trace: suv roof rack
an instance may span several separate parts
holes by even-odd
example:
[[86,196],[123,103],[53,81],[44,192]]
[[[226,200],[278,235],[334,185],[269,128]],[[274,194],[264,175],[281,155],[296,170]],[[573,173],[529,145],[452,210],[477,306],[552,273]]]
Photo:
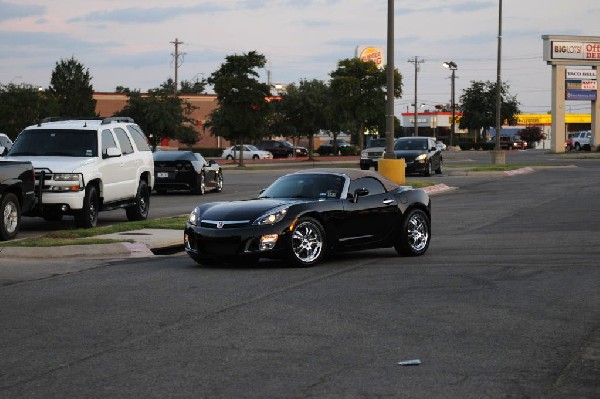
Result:
[[103,118],[101,124],[108,124],[114,122],[131,123],[135,123],[133,118],[129,117],[105,117],[107,118]]
[[92,117],[46,117],[41,120],[38,124],[39,127],[44,123],[64,121],[72,120],[91,121],[101,121],[101,124],[109,124],[113,122],[132,123],[136,122],[130,117],[108,117],[94,116]]

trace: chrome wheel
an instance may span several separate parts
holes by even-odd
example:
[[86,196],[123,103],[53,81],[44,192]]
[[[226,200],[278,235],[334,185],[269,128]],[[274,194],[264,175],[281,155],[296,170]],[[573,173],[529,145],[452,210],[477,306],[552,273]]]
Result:
[[418,256],[424,254],[428,248],[431,239],[430,222],[428,215],[422,209],[413,209],[408,211],[403,222],[399,236],[394,246],[398,254],[405,256]]
[[309,266],[318,262],[324,254],[325,246],[325,236],[324,231],[320,224],[317,220],[310,218],[303,218],[298,221],[292,233],[291,240],[291,259],[297,264],[303,266]]
[[407,229],[408,243],[414,252],[419,252],[426,248],[429,241],[429,229],[426,221],[422,214],[418,213],[414,213],[409,219],[407,225]]
[[215,191],[220,192],[222,191],[223,187],[223,176],[221,172],[218,172],[216,178],[216,187]]

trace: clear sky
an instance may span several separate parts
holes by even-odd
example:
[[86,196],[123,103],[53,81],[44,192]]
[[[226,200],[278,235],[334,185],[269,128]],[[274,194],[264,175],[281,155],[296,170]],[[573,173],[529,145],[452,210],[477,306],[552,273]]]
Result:
[[[182,59],[178,74],[180,80],[193,80],[208,76],[215,71],[229,54],[240,54],[255,50],[268,58],[268,67],[261,72],[261,79],[267,80],[266,69],[270,70],[273,83],[296,83],[301,79],[327,80],[339,60],[354,56],[358,45],[386,46],[387,28],[387,0],[168,0],[0,0],[0,83],[30,84],[48,87],[51,74],[58,61],[73,57],[91,71],[93,90],[112,93],[117,85],[144,91],[158,86],[174,74],[174,40],[179,39]],[[437,104],[450,102],[450,72],[441,65],[445,61],[453,61],[458,65],[456,84],[457,99],[472,80],[496,80],[497,45],[499,0],[396,0],[395,5],[395,65],[404,78],[404,96],[396,101],[396,113],[405,112],[414,101],[415,83],[414,64],[407,61],[416,57],[423,60],[418,75],[418,102],[432,109]],[[550,67],[543,62],[541,36],[545,34],[600,36],[600,0],[503,0],[502,79],[508,82],[512,94],[516,95],[524,112],[547,112],[550,108]],[[589,102],[567,102],[567,112],[589,111]]]

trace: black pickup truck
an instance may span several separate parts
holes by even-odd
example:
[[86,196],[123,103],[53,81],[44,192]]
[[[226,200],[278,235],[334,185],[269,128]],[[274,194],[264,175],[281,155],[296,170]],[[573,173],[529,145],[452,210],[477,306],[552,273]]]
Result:
[[35,176],[32,164],[28,161],[14,161],[0,160],[0,241],[4,241],[12,239],[16,236],[19,230],[21,222],[21,214],[31,210],[36,206],[35,188]]

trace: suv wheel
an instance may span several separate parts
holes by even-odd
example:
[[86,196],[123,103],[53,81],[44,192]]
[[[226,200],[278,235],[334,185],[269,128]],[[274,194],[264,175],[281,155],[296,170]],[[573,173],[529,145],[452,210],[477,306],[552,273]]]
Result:
[[0,206],[0,240],[10,240],[16,236],[20,226],[20,211],[19,202],[16,196],[11,193],[7,193],[2,199]]
[[439,164],[437,169],[435,171],[436,174],[442,174],[443,172],[443,160],[440,158]]
[[135,205],[126,208],[126,216],[129,221],[138,221],[147,219],[148,214],[149,210],[150,200],[150,192],[146,181],[141,180],[139,184],[137,193],[135,199]]
[[91,228],[96,226],[98,218],[98,209],[99,203],[97,191],[95,186],[90,185],[86,188],[85,195],[82,209],[75,212],[74,217],[76,226],[82,228]]

